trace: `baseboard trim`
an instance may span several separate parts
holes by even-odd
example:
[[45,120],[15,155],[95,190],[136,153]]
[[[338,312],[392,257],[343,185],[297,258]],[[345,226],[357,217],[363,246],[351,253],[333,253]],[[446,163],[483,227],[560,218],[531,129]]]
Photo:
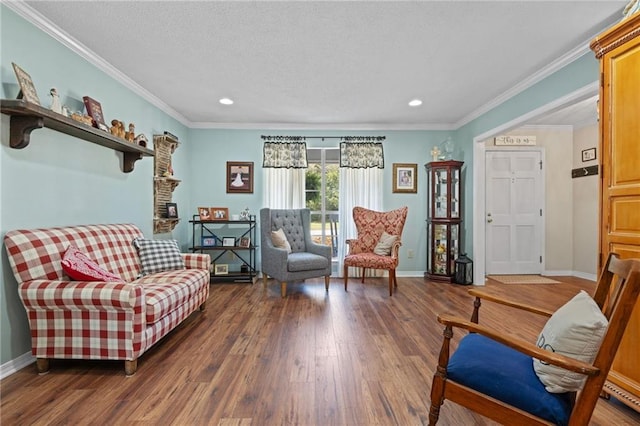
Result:
[[1,365],[0,366],[0,380],[11,375],[25,367],[35,362],[36,358],[30,353],[32,352],[28,352],[20,356]]

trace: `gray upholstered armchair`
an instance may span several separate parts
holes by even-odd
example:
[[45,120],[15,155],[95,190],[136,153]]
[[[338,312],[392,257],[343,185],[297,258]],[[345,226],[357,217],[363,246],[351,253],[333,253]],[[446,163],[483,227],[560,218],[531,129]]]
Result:
[[[260,212],[261,240],[260,246],[261,252],[261,268],[265,287],[269,275],[281,283],[281,296],[286,298],[286,286],[288,281],[324,276],[326,292],[328,291],[331,272],[331,246],[318,244],[312,241],[310,231],[310,209],[276,209],[262,208]],[[286,248],[279,248],[274,243],[272,234],[280,230],[278,234],[287,238],[283,245],[290,245],[290,254]],[[276,234],[276,244],[278,239]]]

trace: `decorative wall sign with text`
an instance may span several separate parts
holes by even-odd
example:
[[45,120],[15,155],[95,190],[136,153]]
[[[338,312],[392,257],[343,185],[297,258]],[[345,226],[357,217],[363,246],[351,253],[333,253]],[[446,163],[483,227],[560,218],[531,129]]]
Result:
[[496,137],[495,136],[494,143],[497,146],[536,146],[536,136],[503,136],[505,135]]

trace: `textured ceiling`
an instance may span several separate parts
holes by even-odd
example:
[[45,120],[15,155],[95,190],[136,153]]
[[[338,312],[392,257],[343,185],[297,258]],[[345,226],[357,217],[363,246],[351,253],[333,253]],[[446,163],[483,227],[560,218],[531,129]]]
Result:
[[[287,2],[159,2],[143,1],[25,2],[62,33],[75,40],[161,101],[181,121],[193,126],[231,126],[339,128],[452,128],[465,123],[509,91],[574,50],[586,47],[590,38],[619,19],[626,1],[525,1],[323,2],[309,1]],[[422,106],[412,109],[406,104],[415,97],[423,100]],[[236,103],[226,107],[217,102],[222,97],[232,98]]]

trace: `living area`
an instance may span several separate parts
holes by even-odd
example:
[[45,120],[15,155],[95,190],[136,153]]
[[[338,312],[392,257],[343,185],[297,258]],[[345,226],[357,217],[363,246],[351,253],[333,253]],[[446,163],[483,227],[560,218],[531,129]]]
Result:
[[[311,149],[336,149],[340,137],[384,137],[384,167],[379,188],[383,211],[409,206],[398,270],[399,290],[389,298],[386,278],[374,278],[364,286],[354,280],[345,294],[339,272],[332,276],[328,294],[321,279],[289,285],[285,300],[275,286],[236,284],[211,285],[205,312],[194,312],[175,330],[143,354],[134,379],[139,386],[127,385],[127,392],[117,394],[128,412],[135,412],[143,396],[140,383],[166,382],[155,390],[159,402],[169,393],[189,394],[171,418],[171,411],[144,404],[146,414],[118,417],[123,421],[202,423],[214,419],[231,424],[265,424],[275,423],[322,424],[324,420],[315,412],[337,410],[341,413],[326,422],[339,424],[374,423],[380,417],[383,424],[418,424],[427,420],[430,381],[441,331],[434,317],[453,304],[470,308],[461,287],[446,286],[447,295],[440,299],[438,287],[424,286],[427,240],[426,171],[423,164],[431,161],[431,149],[450,137],[456,142],[456,157],[464,162],[463,248],[473,255],[475,208],[475,137],[592,85],[597,79],[597,61],[590,51],[531,85],[536,95],[522,91],[464,124],[437,129],[381,127],[363,129],[326,128],[321,125],[299,128],[202,123],[185,117],[136,89],[103,64],[98,65],[24,16],[24,12],[2,3],[2,99],[16,99],[18,90],[11,63],[18,63],[33,77],[43,105],[48,105],[47,90],[55,86],[76,111],[82,109],[81,97],[88,94],[99,100],[109,116],[136,122],[136,131],[151,137],[168,132],[180,139],[180,147],[172,153],[171,168],[180,183],[171,194],[180,219],[171,233],[154,233],[154,159],[146,156],[136,162],[133,171],[123,173],[123,155],[118,152],[48,128],[33,130],[28,147],[19,150],[9,147],[11,115],[2,114],[1,189],[2,214],[0,224],[3,236],[12,230],[95,224],[135,224],[147,239],[177,239],[181,252],[189,252],[194,236],[189,220],[203,206],[221,206],[234,215],[248,209],[255,216],[263,207],[266,182],[263,167],[264,135],[308,136]],[[379,332],[383,341],[396,333],[402,317],[433,328],[433,335],[421,336],[410,354],[428,350],[432,359],[406,358],[392,345],[380,345],[379,358],[416,364],[402,372],[406,378],[418,371],[427,378],[414,390],[402,391],[402,399],[384,400],[403,384],[402,379],[385,388],[378,383],[364,391],[354,386],[335,395],[337,406],[321,405],[324,396],[317,387],[330,387],[332,381],[318,378],[341,373],[334,365],[362,355]],[[39,385],[32,365],[30,330],[7,255],[3,249],[2,276],[0,363],[5,377],[32,369],[28,387]],[[124,380],[120,365],[59,361],[54,375],[64,376],[69,381],[51,382],[50,395],[78,380],[87,382],[107,378],[98,387],[118,388],[117,379]],[[557,181],[572,185],[569,170],[575,166],[573,158],[585,148],[571,134],[561,148],[539,137],[548,157],[563,158]],[[227,193],[229,162],[253,163],[253,192]],[[416,164],[417,193],[394,192],[394,164]],[[272,414],[275,406],[304,403],[291,395],[295,392],[305,394],[314,386],[315,408],[296,406],[294,415]],[[227,356],[257,355],[281,360],[269,365],[257,383],[251,377],[260,368]],[[560,223],[551,252],[573,253],[580,249]],[[550,271],[581,271],[583,278],[595,279],[595,261],[581,269],[574,268],[575,253],[565,263],[550,264]],[[237,395],[234,389],[241,384],[215,375],[218,371],[228,376],[246,371],[248,381],[262,390],[254,394],[248,389]],[[419,414],[386,418],[380,407],[390,406],[396,414],[402,400],[410,400]],[[197,397],[206,394],[228,402],[242,408],[227,416],[224,404],[207,407]],[[375,375],[384,382],[385,364],[377,364],[367,373],[367,362],[353,362],[354,373]],[[352,328],[336,328],[336,324],[371,321],[363,338]],[[69,407],[77,407],[85,392],[64,397]],[[80,410],[66,421],[97,419]],[[595,411],[596,422],[603,421],[613,405]],[[332,328],[335,339],[322,345],[322,331]],[[296,364],[299,353],[305,355],[304,367],[286,369],[284,365]],[[327,355],[311,367],[309,351]],[[329,316],[306,329],[302,319],[323,317]],[[412,306],[416,299],[434,301],[430,308]],[[576,281],[570,289],[593,288],[593,283]],[[260,416],[247,415],[250,405],[263,407]],[[375,398],[381,401],[360,411],[356,407]],[[483,424],[479,417],[461,414],[466,421]],[[344,349],[340,345],[360,339],[368,341]],[[278,389],[287,375],[287,392],[279,396]],[[194,352],[193,357],[177,357],[187,347]],[[573,210],[566,224],[578,219],[580,212]],[[621,419],[637,421],[635,416],[622,411]],[[239,324],[251,324],[253,331],[243,331]],[[315,346],[305,347],[306,338],[316,340]],[[199,405],[190,418],[189,405]],[[273,400],[262,405],[253,398]],[[512,103],[521,103],[524,107],[513,109]],[[550,306],[558,301],[549,294]],[[237,371],[228,366],[238,361]],[[598,135],[595,123],[589,130]],[[146,368],[155,372],[146,376]]]

